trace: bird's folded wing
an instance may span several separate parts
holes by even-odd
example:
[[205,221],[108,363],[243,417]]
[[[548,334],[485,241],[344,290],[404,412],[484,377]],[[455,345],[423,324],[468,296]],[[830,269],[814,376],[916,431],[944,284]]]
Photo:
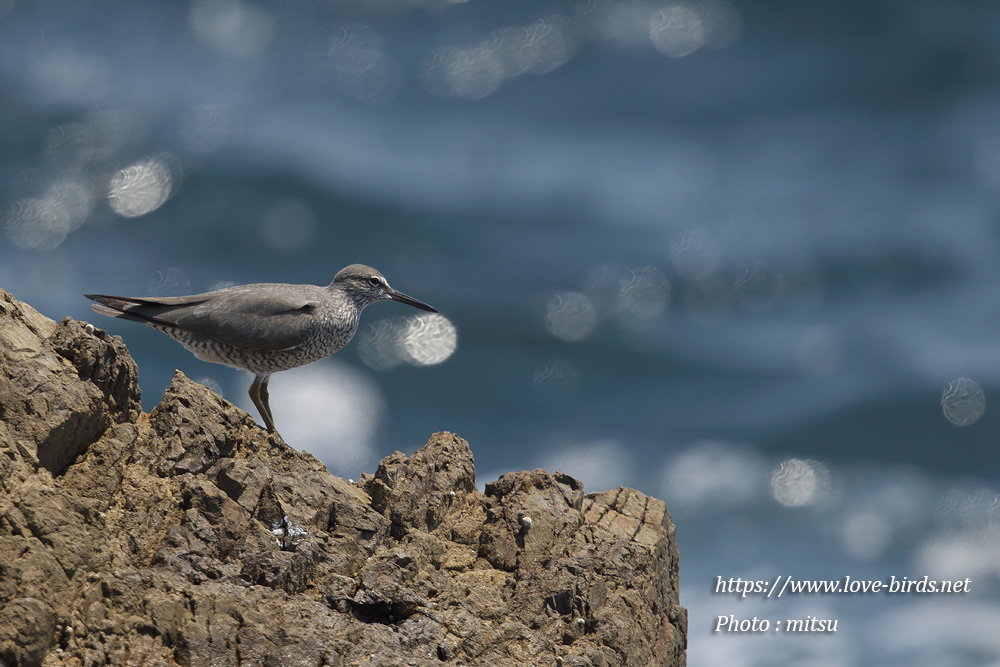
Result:
[[143,298],[111,297],[119,303],[100,302],[126,314],[129,318],[169,327],[246,350],[282,350],[297,347],[310,337],[317,323],[317,301],[308,294],[283,293],[277,290],[222,290],[222,291],[186,297],[151,297]]

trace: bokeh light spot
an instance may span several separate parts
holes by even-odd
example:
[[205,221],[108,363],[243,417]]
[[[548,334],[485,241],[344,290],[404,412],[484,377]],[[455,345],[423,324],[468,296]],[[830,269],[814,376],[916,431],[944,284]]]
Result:
[[619,285],[618,304],[623,312],[634,317],[642,319],[651,319],[660,315],[666,310],[670,296],[670,286],[669,281],[663,273],[653,267],[644,267],[629,272],[621,279]]
[[942,393],[941,404],[944,415],[952,424],[961,427],[969,426],[976,422],[982,415],[985,409],[985,394],[979,385],[971,379],[964,377],[960,377],[950,382],[948,388]]
[[831,487],[831,479],[827,467],[818,461],[789,458],[774,468],[771,477],[771,494],[776,501],[787,507],[795,507],[816,505],[822,502],[829,494]]
[[69,233],[85,222],[91,210],[92,200],[91,190],[84,183],[76,181],[64,181],[51,185],[43,197],[23,199],[16,202],[10,207],[5,224],[5,232],[11,243],[18,247],[46,250],[59,246]]
[[191,294],[191,283],[185,271],[179,267],[171,266],[155,272],[148,281],[146,294],[150,296],[173,296]]
[[149,158],[118,171],[111,179],[108,198],[110,206],[115,212],[124,217],[138,217],[149,213],[160,207],[169,198],[173,181],[170,169],[163,161],[155,158]]
[[696,229],[684,233],[672,244],[670,254],[674,269],[680,276],[688,280],[697,281],[703,280],[714,274],[720,263],[721,256],[718,244],[712,235],[704,230]]
[[560,449],[543,458],[538,466],[551,472],[559,470],[583,482],[585,490],[593,491],[606,490],[626,485],[631,476],[632,458],[626,447],[616,440],[600,440],[566,447]]
[[112,159],[126,143],[133,129],[134,123],[130,115],[122,110],[104,110],[90,115],[81,121],[62,124],[52,129],[46,138],[45,152],[61,164],[70,167],[84,167]]
[[562,17],[549,17],[525,26],[511,26],[498,29],[478,40],[464,46],[443,46],[433,50],[422,68],[421,78],[426,88],[435,95],[480,99],[494,92],[504,81],[527,73],[542,74],[553,70],[569,61],[575,54],[578,47],[578,39]]
[[333,361],[324,361],[276,375],[270,381],[270,403],[272,411],[284,437],[296,443],[298,448],[312,452],[331,468],[333,472],[344,475],[354,472],[359,465],[367,463],[372,454],[374,436],[385,409],[382,397],[374,383],[362,373],[344,364]]
[[678,4],[669,6],[654,12],[649,21],[649,34],[654,46],[660,53],[672,57],[682,57],[694,52],[704,44],[704,34],[701,18],[696,11],[687,6]]
[[918,548],[914,560],[921,572],[925,572],[936,578],[962,580],[968,576],[974,581],[980,578],[995,578],[1000,576],[1000,559],[996,558],[1000,550],[1000,528],[994,526],[983,530],[976,531],[966,530],[930,537]]
[[540,364],[532,371],[531,385],[538,399],[543,402],[553,404],[561,404],[569,402],[577,396],[581,383],[581,377],[579,372],[573,364],[563,359],[554,359]]
[[643,44],[648,44],[650,36],[649,30],[650,10],[648,3],[642,2],[622,2],[618,0],[587,0],[587,2],[578,3],[576,7],[576,15],[586,23],[591,37],[604,41],[609,41],[621,47],[633,48]]
[[1000,527],[1000,494],[989,488],[985,488],[970,492],[960,489],[951,489],[944,494],[935,508],[935,512],[939,517],[942,524],[949,528],[983,530],[989,527]]
[[734,6],[725,0],[701,0],[699,6],[703,22],[702,26],[705,46],[714,49],[720,49],[731,45],[739,39],[742,31],[742,20],[738,11]]
[[381,37],[370,26],[363,24],[346,24],[335,31],[329,52],[336,83],[347,94],[361,101],[374,104],[386,102],[396,96],[402,84],[403,74],[398,62],[383,51]]
[[390,370],[403,362],[400,346],[400,333],[405,327],[405,320],[401,318],[391,318],[377,321],[369,325],[360,333],[356,347],[359,356],[364,363],[375,370],[384,371]]
[[743,273],[736,283],[735,288],[737,299],[744,308],[757,312],[763,312],[774,308],[785,296],[786,287],[784,275],[774,266],[767,262],[761,261],[744,266]]
[[700,442],[676,457],[666,467],[664,473],[664,494],[670,501],[693,507],[718,507],[723,508],[741,505],[764,495],[767,476],[767,467],[757,450],[745,444],[713,441]]
[[358,353],[364,363],[377,370],[387,371],[404,362],[414,365],[431,365],[442,363],[454,353],[457,347],[457,332],[453,324],[441,314],[429,314],[410,317],[399,317],[381,320],[369,325],[361,334],[357,347]]
[[237,57],[248,57],[261,53],[272,40],[274,31],[273,22],[270,16],[259,7],[246,5],[238,0],[197,0],[192,4],[189,16],[190,24],[196,35],[204,42],[222,54]]
[[576,41],[562,19],[557,17],[548,19],[540,19],[525,26],[512,26],[495,31],[491,36],[506,65],[508,79],[525,73],[540,74],[552,71],[571,59],[576,49]]
[[1000,561],[996,556],[1000,547],[1000,494],[989,488],[982,488],[973,492],[963,489],[951,489],[944,494],[935,509],[936,522],[940,529],[939,533],[928,538],[917,552],[916,563],[933,577],[962,579],[1000,575]]
[[443,97],[452,96],[473,99],[480,99],[494,92],[506,78],[506,72],[499,54],[488,46],[477,45],[469,47],[446,46],[435,50],[423,70],[422,77],[425,85],[431,93]]
[[546,313],[545,322],[547,328],[551,334],[565,341],[579,341],[588,337],[594,330],[597,319],[596,309],[589,297],[579,292],[562,292],[554,296],[549,302]]
[[402,333],[400,341],[405,360],[414,365],[432,365],[441,363],[450,357],[457,348],[457,332],[453,324],[445,316],[435,313],[429,313],[409,318],[407,326]]

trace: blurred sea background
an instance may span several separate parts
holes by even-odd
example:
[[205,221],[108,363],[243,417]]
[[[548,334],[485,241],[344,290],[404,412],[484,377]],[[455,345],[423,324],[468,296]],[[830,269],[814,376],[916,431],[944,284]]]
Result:
[[[176,367],[251,411],[245,373],[203,363],[154,330],[92,314],[82,292],[140,295],[187,294],[250,281],[327,284],[341,267],[359,261],[381,269],[394,287],[438,307],[444,318],[428,318],[395,303],[371,306],[353,343],[329,360],[275,376],[271,384],[274,417],[289,445],[316,453],[335,474],[355,478],[396,449],[411,453],[435,430],[451,430],[470,440],[481,486],[508,470],[542,467],[578,476],[590,491],[629,485],[666,500],[676,522],[681,555],[681,601],[690,610],[690,666],[1000,666],[1000,455],[1000,2],[881,0],[811,3],[782,0],[512,0],[138,1],[0,0],[0,286],[56,320],[71,315],[124,337],[139,365],[146,410],[157,404]],[[971,594],[803,595],[767,600],[712,593],[717,577],[772,580],[777,575],[811,579],[971,578]],[[717,615],[839,619],[833,635],[714,634]]]

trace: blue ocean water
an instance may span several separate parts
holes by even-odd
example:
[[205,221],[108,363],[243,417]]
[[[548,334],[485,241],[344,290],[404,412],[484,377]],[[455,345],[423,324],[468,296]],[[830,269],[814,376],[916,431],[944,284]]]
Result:
[[[76,316],[124,337],[139,365],[146,409],[156,404],[177,368],[251,411],[244,374],[199,362],[159,333],[92,314],[81,293],[188,294],[244,282],[328,282],[339,268],[358,261],[379,267],[395,287],[439,308],[445,319],[425,320],[398,303],[367,309],[357,340],[329,361],[276,376],[271,385],[275,420],[291,445],[317,453],[336,474],[355,478],[395,449],[411,453],[436,430],[452,430],[471,441],[481,484],[508,470],[539,466],[579,476],[590,490],[626,485],[665,499],[676,520],[682,557],[682,601],[691,611],[689,665],[994,665],[1000,663],[1000,557],[996,392],[1000,385],[1000,224],[1000,4],[941,0],[814,3],[725,0],[588,0],[534,3],[433,0],[270,3],[229,0],[99,2],[0,0],[0,286],[54,318]],[[711,593],[716,577],[773,578],[778,575],[808,578],[972,578],[972,593],[947,596],[803,596],[767,601]],[[716,617],[840,618],[837,634],[747,636],[712,633]]]

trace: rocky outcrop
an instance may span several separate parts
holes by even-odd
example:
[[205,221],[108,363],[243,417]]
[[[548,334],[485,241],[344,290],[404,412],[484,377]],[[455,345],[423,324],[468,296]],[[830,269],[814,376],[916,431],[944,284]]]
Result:
[[120,339],[69,318],[58,325],[0,290],[0,665],[491,665],[685,665],[686,612],[678,603],[678,556],[673,525],[663,502],[629,489],[587,494],[576,479],[539,470],[509,473],[477,492],[469,444],[454,434],[437,433],[411,457],[397,452],[383,460],[374,474],[352,484],[328,473],[321,462],[261,430],[250,416],[178,372],[160,404],[148,415],[141,411],[136,367]]

